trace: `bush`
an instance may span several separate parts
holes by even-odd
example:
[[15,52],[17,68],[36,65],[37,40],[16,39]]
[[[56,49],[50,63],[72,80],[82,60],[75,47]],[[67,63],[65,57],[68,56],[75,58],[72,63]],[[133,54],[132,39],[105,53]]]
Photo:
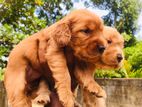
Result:
[[6,66],[7,58],[11,49],[18,43],[23,39],[27,37],[29,35],[24,35],[24,34],[20,32],[16,32],[13,28],[12,26],[6,24],[0,27],[0,67],[3,68]]
[[122,68],[118,70],[96,70],[95,73],[96,71],[95,76],[97,78],[127,78],[128,76],[126,71],[125,68]]
[[134,71],[138,69],[142,68],[142,42],[138,42],[135,46],[125,48],[124,51],[126,60],[132,65],[132,70],[134,70]]
[[128,73],[130,79],[131,78],[142,78],[142,68],[139,69],[135,71],[132,71]]

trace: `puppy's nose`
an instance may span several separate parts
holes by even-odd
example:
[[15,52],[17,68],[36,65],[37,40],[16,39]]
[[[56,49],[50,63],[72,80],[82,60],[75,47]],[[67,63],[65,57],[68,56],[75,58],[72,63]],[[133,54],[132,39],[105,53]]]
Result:
[[105,49],[105,46],[101,45],[98,45],[98,48],[99,52],[103,53]]
[[121,61],[123,58],[121,54],[117,54],[117,61],[120,62],[121,62]]

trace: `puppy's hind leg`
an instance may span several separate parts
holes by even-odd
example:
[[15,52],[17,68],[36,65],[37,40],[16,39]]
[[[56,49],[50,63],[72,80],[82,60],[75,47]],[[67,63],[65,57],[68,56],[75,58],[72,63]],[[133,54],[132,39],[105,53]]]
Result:
[[[40,80],[39,87],[39,88],[36,93],[37,95],[37,96],[33,101],[32,99],[32,104],[37,105],[43,105],[43,107],[44,107],[44,105],[48,104],[50,101],[50,92],[46,83],[43,79],[41,82]],[[33,107],[34,107],[34,106],[33,105]]]
[[31,107],[31,102],[27,96],[26,96],[25,92],[24,88],[25,90],[25,83],[26,85],[25,78],[25,71],[24,73],[25,68],[21,68],[17,70],[9,69],[7,69],[5,73],[5,77],[4,82],[8,98],[8,101],[10,105],[10,107]]

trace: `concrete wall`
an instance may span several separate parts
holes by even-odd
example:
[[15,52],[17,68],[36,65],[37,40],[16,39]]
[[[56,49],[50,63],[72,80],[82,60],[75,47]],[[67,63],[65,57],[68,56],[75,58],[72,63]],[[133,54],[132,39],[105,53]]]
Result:
[[4,83],[0,81],[0,107],[7,107],[7,103],[6,96],[3,84]]
[[97,82],[101,85],[103,86],[106,91],[108,98],[107,96],[106,103],[107,107],[142,107],[142,79],[97,79]]
[[[142,107],[142,79],[96,79],[97,82],[105,89],[108,96],[106,100],[106,103],[107,107]],[[7,101],[5,99],[5,92],[1,81],[0,83],[0,107],[7,107]],[[99,104],[101,103],[102,99],[99,99]],[[92,100],[93,102],[92,97],[89,97],[91,98],[91,102]],[[103,107],[101,106],[96,106],[99,107]],[[104,103],[103,101],[102,103]]]

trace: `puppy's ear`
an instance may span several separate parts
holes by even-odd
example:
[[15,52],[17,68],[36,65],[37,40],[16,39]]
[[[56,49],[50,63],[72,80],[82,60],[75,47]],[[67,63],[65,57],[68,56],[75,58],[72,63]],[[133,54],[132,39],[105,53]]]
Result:
[[71,37],[71,32],[69,28],[69,24],[67,23],[62,23],[58,24],[55,28],[55,29],[53,33],[53,37],[56,42],[58,46],[63,47],[67,45],[70,41]]

